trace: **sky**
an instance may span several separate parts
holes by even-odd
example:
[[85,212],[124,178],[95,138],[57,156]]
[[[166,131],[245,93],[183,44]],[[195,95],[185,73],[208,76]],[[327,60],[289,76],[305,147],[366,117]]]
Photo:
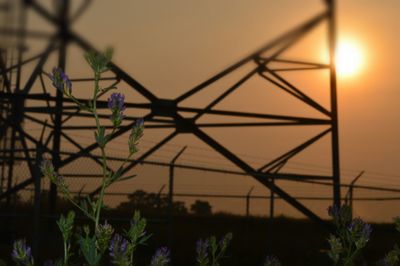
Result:
[[[73,29],[100,50],[111,45],[115,50],[114,62],[158,96],[164,98],[174,98],[252,52],[275,37],[324,10],[323,0],[294,1],[290,0],[273,1],[257,0],[214,0],[192,1],[182,0],[160,1],[114,1],[98,0],[93,2],[85,13],[73,24]],[[360,71],[349,77],[338,77],[338,97],[341,171],[343,183],[348,183],[361,171],[366,171],[358,184],[400,188],[400,173],[399,123],[400,107],[397,103],[400,98],[400,51],[400,24],[398,17],[400,2],[396,0],[337,0],[338,41],[351,41],[358,46],[363,60]],[[291,130],[284,128],[263,129],[259,128],[211,130],[204,130],[255,167],[260,165],[320,132],[321,128],[303,128]],[[277,92],[260,78],[256,78],[215,107],[222,109],[320,117],[318,113]],[[177,192],[246,194],[249,189],[254,186],[253,195],[269,195],[267,190],[259,185],[249,177],[229,176],[183,170],[177,170],[176,187]],[[184,135],[171,142],[162,150],[154,155],[154,160],[169,161],[181,147],[188,144],[189,148],[181,158],[179,162],[220,168],[235,169],[230,163],[225,161],[194,137]],[[322,173],[326,174],[330,167],[329,137],[286,165],[288,171]],[[322,24],[283,55],[295,59],[309,59],[320,62],[326,62],[326,25]],[[306,92],[320,101],[323,106],[329,106],[327,75],[324,71],[313,73],[293,73],[281,74],[289,80],[298,84]],[[115,191],[129,191],[140,187],[155,192],[166,182],[167,169],[143,166],[137,169],[139,176],[125,186],[115,187]],[[396,201],[355,203],[355,213],[364,218],[375,221],[388,221],[399,212]],[[246,67],[195,97],[183,102],[182,106],[203,106],[250,69]],[[88,77],[90,73],[82,58],[82,52],[75,46],[70,46],[67,72],[73,78]],[[297,196],[330,196],[332,191],[320,187],[287,182],[281,182],[281,187]],[[230,200],[214,202],[215,209],[243,213],[244,202]],[[167,132],[147,130],[141,146],[144,151]],[[297,211],[278,200],[276,210],[278,214],[301,217]],[[47,24],[32,13],[29,28],[52,30]],[[306,205],[323,216],[329,202],[305,202]],[[267,202],[254,201],[252,208],[254,214],[265,215],[268,210]],[[142,98],[121,85],[121,90],[127,94],[127,100],[134,102],[143,102]],[[386,194],[356,190],[356,196],[399,196],[396,194]],[[30,43],[32,54],[43,49],[45,44],[37,41]],[[79,141],[87,144],[92,134],[76,133]],[[113,143],[113,154],[119,154],[124,147],[124,143]],[[86,96],[88,89],[79,84],[79,95]],[[213,117],[204,117],[203,121],[221,121]],[[54,56],[46,66],[50,69],[55,60]],[[50,1],[39,1],[45,6],[50,7]],[[80,1],[74,1],[72,9],[76,8]]]

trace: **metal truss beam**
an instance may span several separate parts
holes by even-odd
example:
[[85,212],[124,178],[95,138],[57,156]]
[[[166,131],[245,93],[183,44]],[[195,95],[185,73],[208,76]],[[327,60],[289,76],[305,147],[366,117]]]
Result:
[[[163,99],[158,97],[115,63],[111,61],[110,68],[113,75],[102,80],[114,80],[116,84],[122,81],[145,98],[145,103],[127,102],[127,108],[144,109],[149,112],[144,116],[147,129],[174,129],[171,133],[144,153],[140,158],[129,163],[124,174],[146,159],[179,134],[192,134],[270,190],[306,216],[319,223],[325,224],[320,217],[273,182],[274,179],[297,180],[331,180],[333,184],[333,196],[335,204],[340,204],[340,182],[337,103],[336,90],[336,76],[334,62],[334,54],[336,38],[335,31],[335,6],[333,0],[325,0],[325,10],[291,30],[274,39],[262,47],[174,99]],[[44,152],[52,154],[56,169],[60,169],[84,156],[89,157],[98,165],[98,159],[92,152],[99,147],[97,143],[83,144],[70,137],[67,132],[71,130],[93,130],[93,126],[74,123],[74,118],[86,119],[90,116],[74,106],[58,92],[55,97],[48,93],[42,76],[44,67],[51,53],[58,52],[58,65],[64,69],[67,63],[67,48],[72,42],[85,51],[96,51],[96,48],[76,32],[71,29],[71,25],[87,6],[82,6],[77,16],[69,16],[69,1],[62,1],[57,16],[46,10],[37,0],[24,1],[23,8],[30,8],[56,28],[56,34],[50,35],[39,30],[16,29],[16,31],[0,28],[0,35],[24,35],[24,38],[33,38],[48,39],[48,44],[45,50],[39,54],[10,65],[0,61],[0,73],[9,89],[0,93],[1,103],[11,105],[20,102],[19,116],[25,119],[42,126],[46,125],[51,131],[44,145]],[[324,127],[322,132],[257,169],[253,168],[223,145],[204,132],[202,128],[255,127],[270,127],[272,126],[283,126],[287,128],[297,126],[315,126]],[[257,74],[276,88],[282,90],[319,112],[325,118],[305,117],[214,109],[216,106]],[[277,173],[290,160],[328,134],[331,134],[332,162],[332,176],[317,176],[293,173]],[[325,64],[295,60],[284,58],[282,54],[324,21],[328,22],[329,47],[331,63]],[[300,88],[286,80],[279,73],[287,71],[312,71],[317,69],[328,69],[330,74],[330,108],[325,108],[316,100],[305,94]],[[253,68],[203,108],[181,106],[185,100],[208,88],[213,84],[247,64],[255,64]],[[7,74],[37,60],[37,63],[22,90],[13,90],[12,85],[7,79]],[[29,146],[27,140],[37,145],[38,140],[23,130],[21,125],[10,123],[9,119],[1,118],[4,124],[12,128],[21,137],[23,154],[30,168],[32,159],[29,155]],[[196,122],[205,115],[212,116],[222,116],[239,119],[257,119],[257,122]],[[138,117],[126,116],[126,124],[118,129],[111,138],[111,140],[118,138],[131,129]],[[0,199],[25,187],[33,182],[33,178],[29,177],[26,180],[0,194]],[[78,149],[78,152],[60,157],[62,140],[66,141]],[[32,88],[39,77],[42,93],[31,93]],[[271,63],[287,63],[294,67],[271,67]],[[72,80],[77,83],[92,81],[92,78],[77,78]],[[98,104],[99,109],[107,108],[107,103],[100,100]],[[56,189],[52,187],[51,200],[55,202]],[[35,105],[24,106],[27,100],[35,101]],[[51,123],[47,124],[44,115],[49,115]],[[108,115],[99,115],[100,119],[108,119]],[[97,188],[91,193],[92,197],[98,192]],[[48,148],[52,140],[52,149]],[[186,118],[183,114],[191,116]]]

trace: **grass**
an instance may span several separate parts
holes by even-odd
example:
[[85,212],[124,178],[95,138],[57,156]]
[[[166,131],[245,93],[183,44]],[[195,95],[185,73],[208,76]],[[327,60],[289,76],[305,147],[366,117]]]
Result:
[[[215,235],[219,238],[228,232],[233,232],[233,241],[227,252],[228,257],[223,260],[223,265],[241,266],[262,265],[264,259],[267,254],[273,254],[280,258],[284,265],[305,265],[309,266],[318,265],[332,265],[326,253],[328,246],[327,240],[328,234],[323,228],[308,220],[292,219],[284,217],[279,217],[271,220],[261,217],[247,217],[225,214],[216,214],[216,215],[200,217],[191,215],[174,216],[172,251],[173,265],[194,265],[195,251],[195,244],[197,239]],[[399,237],[393,224],[373,224],[373,231],[371,240],[364,254],[368,265],[373,265],[388,252]],[[12,239],[28,236],[28,242],[32,243],[30,237],[32,235],[31,216],[21,218],[2,218],[0,222],[1,230],[0,257],[9,261]],[[147,217],[149,221],[148,231],[153,234],[148,245],[138,249],[137,265],[148,265],[149,259],[157,247],[169,244],[168,237],[168,224],[162,220],[165,216],[161,215]],[[62,245],[61,236],[56,226],[54,219],[43,218],[41,224],[41,244],[40,259],[61,257]],[[108,210],[103,213],[113,226],[128,228],[128,222],[117,218],[130,218],[129,214],[125,214],[114,210]],[[29,213],[29,209],[24,208],[15,210],[17,214]]]

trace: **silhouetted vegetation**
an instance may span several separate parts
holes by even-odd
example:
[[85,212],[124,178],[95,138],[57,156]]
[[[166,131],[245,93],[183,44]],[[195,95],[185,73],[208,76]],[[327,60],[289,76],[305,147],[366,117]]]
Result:
[[[118,211],[127,212],[131,212],[135,210],[138,210],[145,215],[153,215],[157,214],[164,213],[168,210],[168,198],[167,196],[154,193],[149,193],[142,190],[137,190],[128,196],[128,201],[119,204],[116,209]],[[188,211],[186,207],[184,202],[180,201],[173,201],[173,214],[178,215],[188,214]]]
[[201,216],[211,215],[212,213],[212,207],[208,201],[198,200],[197,200],[191,205],[190,209],[193,214]]

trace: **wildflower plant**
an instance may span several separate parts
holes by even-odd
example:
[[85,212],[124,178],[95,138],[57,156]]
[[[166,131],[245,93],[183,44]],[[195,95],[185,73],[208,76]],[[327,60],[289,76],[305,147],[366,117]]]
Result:
[[328,240],[331,248],[328,254],[335,265],[340,265],[349,266],[354,265],[361,252],[368,242],[372,231],[372,227],[359,218],[352,219],[351,208],[345,205],[343,206],[332,206],[328,208],[328,214],[332,217],[336,230],[336,234],[331,234]]
[[34,261],[31,250],[31,247],[30,247],[26,245],[26,241],[23,239],[14,242],[13,247],[12,253],[11,255],[14,262],[19,266],[32,266],[34,265]]
[[228,233],[217,242],[216,236],[212,236],[205,240],[199,239],[196,244],[196,251],[197,255],[196,260],[198,266],[220,266],[220,260],[225,257],[226,250],[233,237],[232,233]]
[[65,218],[62,214],[57,222],[57,224],[61,233],[63,238],[64,256],[63,261],[63,265],[68,265],[68,260],[72,254],[71,253],[71,241],[73,230],[73,228],[75,215],[76,214],[72,211],[71,210]]
[[[55,88],[61,92],[81,109],[91,114],[95,120],[96,128],[94,136],[100,150],[101,156],[102,180],[99,195],[95,198],[86,197],[82,200],[73,198],[65,179],[55,171],[54,167],[50,160],[44,159],[41,165],[42,174],[55,184],[64,196],[92,222],[92,226],[85,225],[81,234],[78,234],[77,241],[80,250],[74,254],[80,255],[88,265],[93,266],[100,265],[107,252],[112,264],[123,266],[133,265],[133,255],[138,246],[144,244],[149,239],[150,235],[146,233],[146,220],[140,216],[140,212],[135,212],[129,230],[122,236],[115,232],[111,225],[106,222],[101,225],[100,221],[102,208],[104,207],[104,194],[107,187],[116,182],[130,178],[134,176],[124,176],[125,170],[125,165],[138,150],[137,145],[143,134],[144,128],[143,119],[138,119],[132,128],[128,139],[127,148],[128,155],[116,171],[111,170],[107,162],[106,146],[116,131],[123,123],[125,107],[125,96],[120,93],[113,92],[108,99],[108,106],[110,113],[111,130],[107,130],[100,122],[97,106],[98,99],[111,90],[117,89],[113,86],[105,87],[100,86],[101,75],[109,69],[109,65],[112,55],[112,50],[108,49],[105,53],[90,52],[85,55],[86,60],[93,71],[94,83],[92,98],[86,102],[82,102],[75,97],[72,92],[72,83],[67,74],[60,68],[55,68],[47,75]],[[63,259],[57,261],[55,265],[70,265],[70,259],[73,254],[71,250],[73,234],[75,213],[71,211],[65,216],[61,215],[57,223],[63,239],[64,253]],[[26,245],[24,240],[19,240],[14,243],[12,254],[13,260],[19,265],[33,265],[33,259],[30,248]]]

